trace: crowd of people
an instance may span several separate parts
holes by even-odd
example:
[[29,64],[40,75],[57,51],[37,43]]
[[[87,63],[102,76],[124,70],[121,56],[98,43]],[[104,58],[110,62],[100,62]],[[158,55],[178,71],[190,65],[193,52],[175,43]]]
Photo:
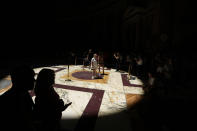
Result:
[[[88,66],[92,71],[92,80],[98,77],[97,71],[100,64],[104,64],[112,68],[116,69],[117,73],[123,71],[128,72],[129,75],[137,77],[142,80],[144,84],[143,88],[145,92],[143,101],[139,103],[134,108],[145,123],[144,127],[152,125],[149,119],[151,117],[154,122],[156,122],[157,126],[152,126],[149,130],[165,130],[160,128],[170,129],[171,127],[168,116],[166,112],[170,112],[167,107],[172,106],[172,103],[169,103],[168,98],[171,99],[178,92],[180,92],[180,89],[176,90],[176,88],[179,82],[177,80],[177,63],[176,58],[173,54],[163,53],[149,54],[143,53],[123,52],[115,51],[117,52],[112,52],[106,57],[105,53],[96,51],[90,49],[82,55],[73,52],[72,50],[71,54],[71,60],[75,59],[77,55],[78,56],[83,56],[82,59],[84,61],[84,65]],[[39,73],[36,81],[34,78],[35,74],[32,68],[26,67],[21,67],[16,69],[11,72],[11,77],[13,85],[11,89],[0,96],[1,109],[0,107],[0,111],[4,113],[1,116],[2,126],[5,126],[5,129],[21,129],[33,131],[46,130],[52,130],[56,131],[60,129],[60,122],[62,113],[71,103],[65,105],[63,101],[55,91],[53,87],[54,82],[55,78],[55,74],[53,70],[47,69],[42,69]],[[35,102],[33,102],[32,98],[29,93],[30,91],[34,91],[35,95]],[[157,119],[161,119],[158,122]],[[11,124],[13,126],[8,126]],[[111,61],[107,60],[111,59]],[[131,77],[127,78],[130,79]]]
[[[136,128],[133,130],[157,131],[186,130],[192,127],[194,127],[190,119],[196,112],[194,106],[196,101],[195,92],[195,87],[189,86],[195,84],[194,80],[193,83],[191,78],[193,73],[187,74],[183,72],[191,72],[187,70],[194,70],[189,68],[185,68],[184,65],[190,65],[189,62],[180,64],[180,59],[176,59],[179,57],[175,53],[167,52],[159,52],[151,55],[143,53],[137,54],[131,53],[127,53],[121,63],[126,70],[130,64],[131,69],[130,70],[130,74],[139,78],[143,81],[144,85],[143,87],[145,93],[143,97],[143,100],[130,109],[133,128]],[[139,127],[135,126],[139,124]]]
[[[186,77],[183,72],[190,72],[188,71],[184,71],[179,67],[185,65],[190,65],[186,63],[181,63],[184,65],[178,65],[180,64],[176,57],[179,57],[175,54],[170,52],[146,53],[135,53],[131,51],[123,52],[117,51],[115,52],[111,52],[111,64],[106,63],[110,61],[104,61],[106,65],[110,65],[118,72],[128,72],[129,75],[135,77],[127,77],[129,79],[137,77],[142,80],[143,84],[143,89],[145,93],[141,102],[137,103],[131,110],[130,108],[132,123],[133,130],[157,131],[159,130],[163,131],[167,131],[179,129],[188,129],[187,123],[191,127],[193,126],[182,120],[185,119],[189,119],[191,115],[195,112],[193,107],[195,100],[194,95],[193,88],[187,87],[193,84],[187,83],[192,80],[190,74],[185,74],[188,76]],[[174,121],[180,122],[182,126],[175,124]],[[190,115],[184,114],[185,110]],[[186,94],[193,94],[190,96]],[[140,128],[138,127],[136,125],[140,125]],[[137,118],[135,118],[137,114]]]

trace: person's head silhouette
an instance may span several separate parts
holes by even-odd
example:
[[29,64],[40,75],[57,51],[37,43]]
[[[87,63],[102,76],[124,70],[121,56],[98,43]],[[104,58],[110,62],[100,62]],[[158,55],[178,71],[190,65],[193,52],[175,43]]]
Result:
[[12,70],[11,73],[11,79],[13,84],[12,88],[14,89],[12,90],[24,91],[33,90],[34,86],[35,78],[34,80],[35,73],[33,69],[27,66],[20,66],[22,67],[18,67]]
[[38,93],[38,90],[42,92],[43,91],[47,91],[52,87],[55,82],[55,72],[53,70],[49,69],[42,69],[39,73],[37,79],[35,89],[35,93]]

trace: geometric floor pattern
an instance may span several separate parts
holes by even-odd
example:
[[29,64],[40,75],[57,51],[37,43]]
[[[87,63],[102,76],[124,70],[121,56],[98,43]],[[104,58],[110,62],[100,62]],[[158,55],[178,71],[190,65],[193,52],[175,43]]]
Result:
[[[142,87],[143,83],[139,79],[131,80],[127,80],[127,73],[123,73],[117,72],[113,69],[105,69],[104,72],[105,72],[102,79],[91,80],[91,70],[80,65],[74,66],[70,66],[68,72],[68,67],[65,65],[60,65],[58,66],[47,67],[35,68],[36,75],[41,69],[46,68],[54,70],[56,74],[55,83],[54,87],[56,91],[64,101],[66,103],[72,102],[72,105],[67,108],[63,113],[62,120],[61,124],[63,129],[72,131],[80,129],[87,129],[87,125],[91,131],[111,130],[116,131],[131,131],[131,123],[127,113],[126,112],[127,108],[141,99],[141,98],[144,93]],[[10,88],[11,88],[11,84],[9,76],[8,77],[0,81],[0,92],[1,94]],[[66,81],[67,79],[71,79],[71,81]],[[101,74],[104,69],[101,69]],[[1,82],[6,81],[8,82]]]

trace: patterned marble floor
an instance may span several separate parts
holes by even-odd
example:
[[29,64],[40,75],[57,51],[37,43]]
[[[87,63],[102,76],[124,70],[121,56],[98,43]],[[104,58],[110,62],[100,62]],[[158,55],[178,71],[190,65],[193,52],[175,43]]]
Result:
[[[69,66],[69,75],[68,72],[68,67],[65,65],[60,65],[58,66],[35,68],[36,75],[41,69],[46,68],[54,70],[56,73],[55,86],[54,84],[55,89],[60,96],[64,101],[66,103],[72,102],[72,105],[67,108],[63,113],[62,120],[61,124],[63,129],[70,130],[72,131],[89,127],[88,131],[89,130],[99,131],[103,130],[124,131],[131,131],[131,123],[128,115],[126,112],[127,108],[138,102],[142,98],[143,94],[142,83],[139,79],[131,80],[127,80],[127,73],[123,73],[117,72],[113,69],[105,69],[104,74],[102,79],[98,79],[92,80],[88,78],[91,76],[91,70],[87,68],[83,68],[83,65],[73,66]],[[11,87],[11,80],[9,76],[0,81],[0,93],[3,93]],[[71,79],[71,81],[66,81],[67,79]],[[103,69],[101,69],[102,74]]]

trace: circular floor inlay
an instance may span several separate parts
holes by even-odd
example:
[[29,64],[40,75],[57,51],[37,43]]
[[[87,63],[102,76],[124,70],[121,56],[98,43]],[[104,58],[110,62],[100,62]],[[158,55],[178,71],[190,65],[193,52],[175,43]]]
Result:
[[88,71],[79,71],[81,72],[76,72],[71,75],[74,77],[80,79],[88,80],[92,80],[92,72]]

